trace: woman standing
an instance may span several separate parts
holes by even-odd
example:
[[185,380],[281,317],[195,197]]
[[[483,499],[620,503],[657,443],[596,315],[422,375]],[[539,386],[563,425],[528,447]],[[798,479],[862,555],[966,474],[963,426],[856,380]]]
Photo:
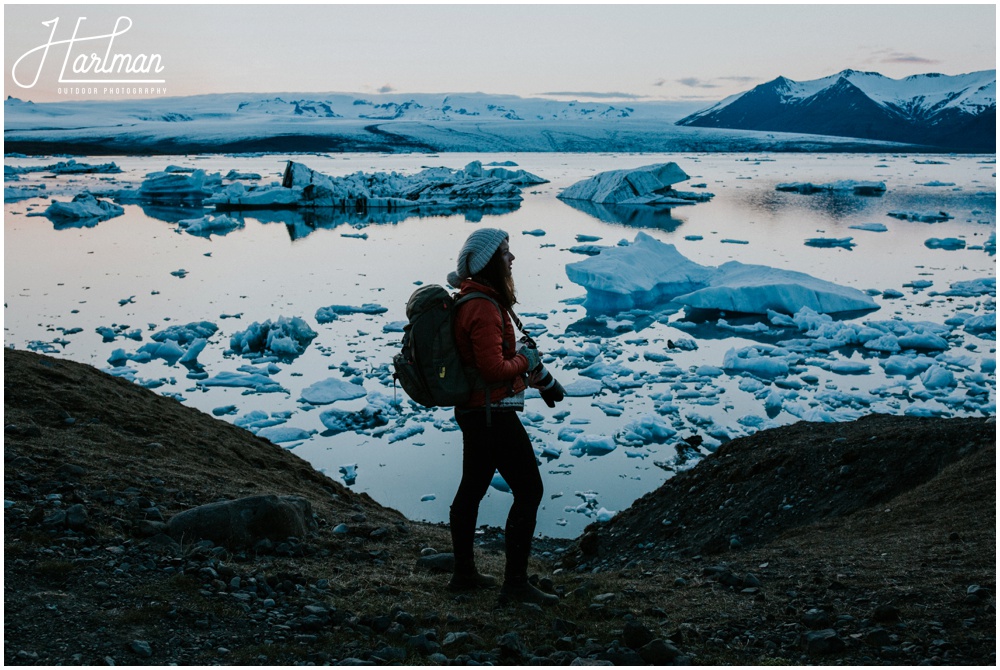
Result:
[[514,498],[506,523],[506,565],[500,600],[555,604],[559,597],[539,590],[529,583],[527,570],[537,511],[544,491],[532,444],[516,412],[523,410],[526,384],[538,388],[550,406],[563,399],[563,388],[545,371],[532,341],[518,345],[510,312],[517,299],[511,270],[515,256],[510,252],[508,234],[499,229],[486,228],[473,231],[459,253],[456,271],[448,275],[449,284],[460,289],[459,295],[480,294],[479,298],[465,301],[455,315],[455,339],[463,364],[476,370],[482,382],[467,403],[456,408],[456,419],[463,435],[463,477],[449,512],[456,568],[448,588],[458,591],[494,587],[497,579],[477,572],[473,555],[473,542],[480,503],[497,470],[508,484]]

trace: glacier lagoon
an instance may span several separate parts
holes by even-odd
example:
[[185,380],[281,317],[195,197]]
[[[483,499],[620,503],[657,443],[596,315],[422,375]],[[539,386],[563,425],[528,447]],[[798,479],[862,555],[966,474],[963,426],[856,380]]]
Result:
[[[444,521],[460,476],[461,438],[448,410],[393,409],[394,389],[386,367],[397,344],[406,299],[419,283],[443,283],[468,232],[481,225],[509,231],[522,319],[536,334],[550,370],[576,394],[551,411],[536,397],[523,417],[541,460],[546,493],[537,530],[544,535],[570,537],[635,500],[731,437],[799,420],[843,420],[868,412],[995,416],[995,157],[881,154],[479,154],[182,156],[76,158],[81,163],[115,162],[123,171],[112,174],[30,172],[5,179],[5,344],[90,363],[276,440],[328,474],[417,520]],[[170,165],[220,172],[258,173],[264,183],[279,180],[287,159],[332,176],[381,171],[411,174],[427,167],[510,161],[550,182],[524,188],[521,206],[445,214],[309,217],[290,212],[227,212],[237,223],[194,236],[180,223],[215,211],[122,203],[125,214],[86,226],[57,225],[40,215],[53,200],[68,201],[84,190],[106,199]],[[587,258],[583,248],[633,242],[640,231],[668,244],[696,263],[717,267],[730,261],[781,268],[869,292],[880,309],[830,322],[698,313],[664,305],[623,313],[586,313],[583,287],[569,281],[564,267]],[[678,186],[714,193],[712,200],[670,209],[585,205],[557,200],[559,191],[598,172],[675,161],[692,179]],[[224,354],[234,334],[280,318],[300,317],[315,334],[297,357],[270,362]],[[196,358],[204,370],[193,372],[171,357],[131,360],[160,330],[202,321],[217,326]],[[847,345],[830,334],[873,327],[899,330],[903,350]],[[833,190],[808,193],[778,190],[779,183],[828,184],[845,180],[886,182],[880,197]],[[499,481],[483,502],[479,522],[502,527],[511,498]],[[43,167],[62,159],[6,156],[6,167]],[[252,387],[214,384],[243,376],[268,382]],[[976,290],[952,290],[952,284],[991,279]]]

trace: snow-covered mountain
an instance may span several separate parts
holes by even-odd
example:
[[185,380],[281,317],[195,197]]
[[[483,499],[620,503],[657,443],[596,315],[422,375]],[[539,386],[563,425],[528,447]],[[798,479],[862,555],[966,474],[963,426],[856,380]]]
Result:
[[270,93],[266,94],[226,94],[122,100],[88,100],[42,103],[9,98],[4,103],[4,151],[31,154],[73,154],[310,152],[560,151],[564,152],[771,151],[915,151],[908,145],[838,137],[675,126],[675,121],[697,110],[697,103],[643,100],[588,102],[477,93],[431,94]]
[[895,80],[876,73],[845,70],[835,75],[811,81],[798,82],[782,77],[725,99],[678,121],[678,125],[765,131],[810,133],[911,143],[958,151],[996,152],[996,70],[989,70],[960,75],[922,74]]

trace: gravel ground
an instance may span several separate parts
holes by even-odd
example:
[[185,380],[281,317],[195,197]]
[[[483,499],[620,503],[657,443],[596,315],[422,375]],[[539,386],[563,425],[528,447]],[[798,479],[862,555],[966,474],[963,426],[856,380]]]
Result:
[[[450,544],[446,527],[411,521],[320,474],[292,453],[209,416],[80,364],[8,349],[5,353],[5,663],[46,665],[439,664],[643,664],[995,665],[995,420],[872,416],[845,424],[797,424],[733,441],[600,527],[592,526],[576,541],[540,539],[532,565],[539,587],[561,595],[559,606],[499,605],[496,590],[453,595],[439,566]],[[265,493],[303,496],[312,503],[316,528],[302,537],[228,548],[206,541],[176,542],[163,532],[171,516],[197,505]],[[483,528],[478,552],[482,571],[502,572],[502,530]]]

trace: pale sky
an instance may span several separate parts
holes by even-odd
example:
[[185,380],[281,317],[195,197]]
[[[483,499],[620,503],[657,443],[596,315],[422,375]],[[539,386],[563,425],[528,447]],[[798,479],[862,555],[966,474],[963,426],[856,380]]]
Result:
[[41,49],[23,59],[16,73],[25,88],[12,80],[12,69],[18,58],[49,41],[52,28],[41,23],[58,17],[53,41],[69,40],[80,17],[79,37],[111,34],[119,16],[129,17],[132,29],[114,38],[74,43],[64,77],[73,79],[72,65],[79,56],[127,54],[137,63],[158,54],[161,72],[142,76],[161,78],[168,95],[238,92],[454,93],[463,91],[547,97],[559,92],[580,99],[650,99],[716,101],[782,75],[799,82],[824,77],[848,68],[879,72],[893,79],[932,71],[950,75],[996,68],[996,5],[710,5],[651,4],[635,5],[239,5],[4,5],[4,95],[37,101],[114,98],[108,94],[59,93],[59,79],[68,45],[53,44],[43,62]]

